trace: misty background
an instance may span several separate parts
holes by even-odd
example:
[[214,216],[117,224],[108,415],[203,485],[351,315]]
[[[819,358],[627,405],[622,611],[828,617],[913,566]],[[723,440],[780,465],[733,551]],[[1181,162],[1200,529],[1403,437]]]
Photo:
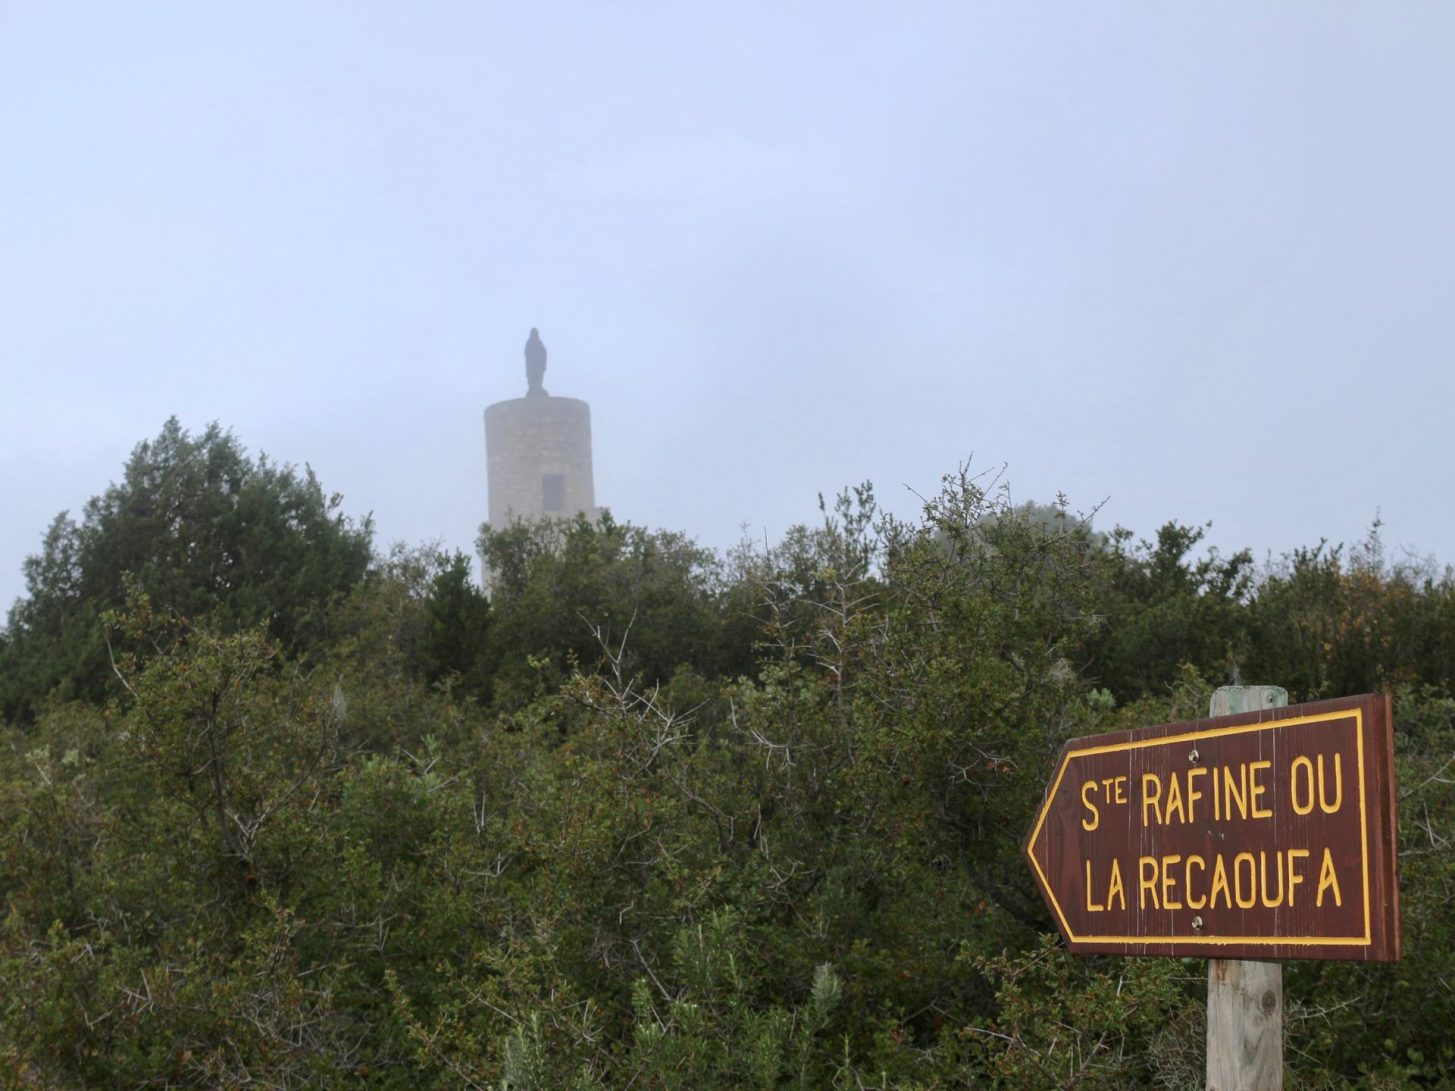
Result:
[[215,419],[276,460],[311,465],[352,516],[374,515],[378,542],[434,540],[469,552],[487,507],[482,408],[525,392],[522,343],[537,325],[551,353],[546,389],[591,403],[597,500],[625,521],[686,532],[717,549],[816,517],[816,496],[869,478],[887,508],[908,516],[959,463],[1005,471],[1018,501],[1055,497],[1149,537],[1164,520],[1213,521],[1210,542],[1264,556],[1321,539],[1360,540],[1378,511],[1388,545],[1455,560],[1455,516],[1449,499],[1455,298],[1455,8],[1445,4],[1020,5],[259,3],[242,6],[0,3],[0,607],[24,592],[20,566],[59,510],[78,511],[174,413],[193,432]]

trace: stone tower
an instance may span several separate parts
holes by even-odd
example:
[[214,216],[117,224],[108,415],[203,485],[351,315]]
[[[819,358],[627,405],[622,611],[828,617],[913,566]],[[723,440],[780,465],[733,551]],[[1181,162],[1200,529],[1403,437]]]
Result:
[[528,388],[526,396],[489,405],[484,414],[486,439],[490,526],[501,529],[514,519],[595,514],[589,405],[583,400],[548,395],[543,385],[547,351],[534,328],[525,348]]

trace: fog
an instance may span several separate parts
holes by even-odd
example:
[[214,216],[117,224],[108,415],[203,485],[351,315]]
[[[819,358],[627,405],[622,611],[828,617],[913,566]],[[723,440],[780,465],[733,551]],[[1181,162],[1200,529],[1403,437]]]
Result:
[[1209,541],[1266,556],[1323,539],[1360,539],[1378,513],[1390,546],[1455,559],[1455,516],[1448,501],[1455,275],[1455,158],[1448,136],[1455,93],[1455,9],[1447,5],[850,5],[258,4],[231,7],[10,5],[0,16],[0,352],[7,395],[0,401],[0,604],[22,594],[21,564],[58,510],[78,511],[174,413],[193,431],[219,420],[253,451],[312,467],[353,516],[373,515],[380,542],[433,540],[468,551],[487,509],[482,408],[526,392],[522,344],[536,326],[550,349],[549,391],[591,403],[597,500],[626,521],[684,531],[718,549],[816,516],[816,495],[872,479],[885,506],[907,516],[959,464],[1003,472],[1020,501],[1055,496],[1149,536],[1167,519],[1212,523]]

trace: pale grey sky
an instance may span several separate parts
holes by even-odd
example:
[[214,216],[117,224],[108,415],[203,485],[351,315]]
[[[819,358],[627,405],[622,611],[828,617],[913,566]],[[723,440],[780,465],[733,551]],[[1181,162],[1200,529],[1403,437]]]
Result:
[[1455,508],[1449,497],[1455,306],[1455,6],[1447,3],[741,3],[30,3],[0,0],[0,489],[0,605],[22,593],[21,564],[59,509],[78,510],[173,413],[194,431],[217,419],[253,451],[312,467],[355,515],[374,513],[381,543],[434,539],[468,551],[486,508],[482,407],[524,392],[522,341],[538,325],[551,353],[548,389],[592,403],[598,500],[631,522],[686,531],[716,548],[815,517],[815,494],[870,478],[889,507],[905,515],[964,459],[1006,470],[1018,499],[1048,499],[1059,491],[1148,537],[1166,518],[1213,522],[1212,542],[1274,553],[1323,538],[1358,540],[1379,509],[1389,542],[1455,562]]

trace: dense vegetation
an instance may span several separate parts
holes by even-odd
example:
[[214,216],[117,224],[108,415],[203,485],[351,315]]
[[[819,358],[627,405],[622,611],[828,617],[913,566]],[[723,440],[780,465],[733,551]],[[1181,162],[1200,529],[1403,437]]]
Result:
[[1284,684],[1297,700],[1382,689],[1395,693],[1406,960],[1395,966],[1287,963],[1289,1087],[1450,1087],[1455,1003],[1454,576],[1426,561],[1386,559],[1376,532],[1355,548],[1312,546],[1269,564],[1199,550],[1199,529],[1171,523],[1145,543],[1122,531],[1100,536],[1064,508],[1018,508],[986,481],[953,474],[912,524],[878,515],[869,487],[851,490],[781,541],[717,555],[681,536],[611,521],[516,526],[481,537],[494,579],[483,595],[467,558],[424,547],[374,555],[369,526],[347,520],[310,475],[253,458],[218,428],[193,438],[173,423],[135,453],[120,484],[50,529],[0,641],[0,894],[0,1072],[12,1087],[301,1086],[537,1088],[1096,1088],[1201,1086],[1202,962],[1071,958],[1061,950],[1017,851],[1054,755],[1066,737],[1204,714],[1212,686],[1239,679]]

